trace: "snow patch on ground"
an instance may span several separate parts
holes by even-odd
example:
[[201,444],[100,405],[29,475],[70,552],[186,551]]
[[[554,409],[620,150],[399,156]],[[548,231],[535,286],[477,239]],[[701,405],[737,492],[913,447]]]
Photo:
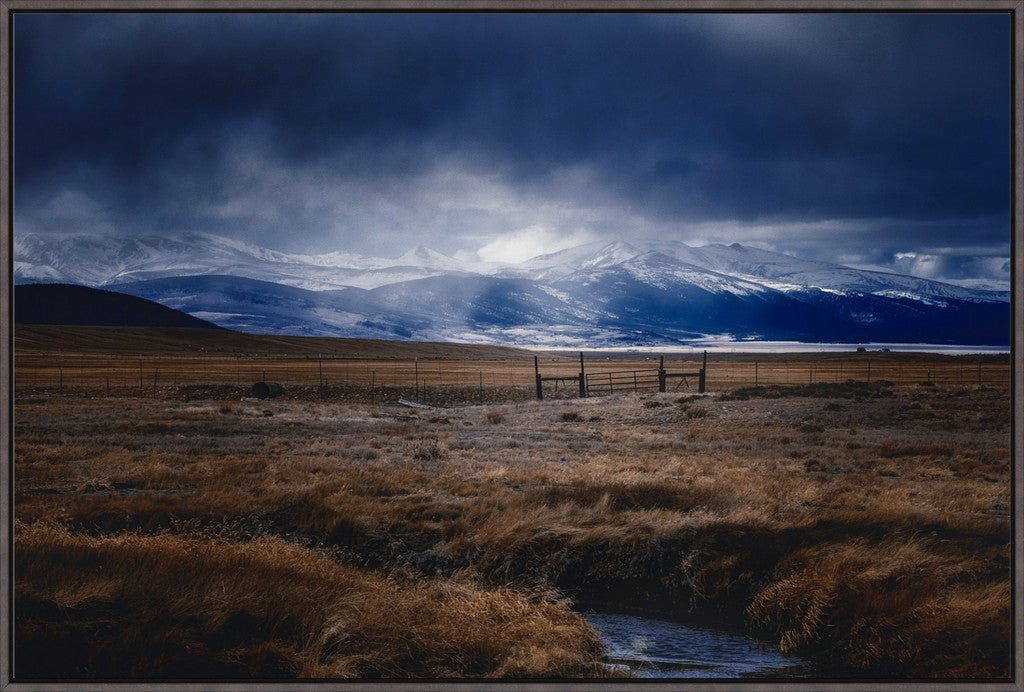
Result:
[[907,291],[892,289],[873,292],[874,295],[891,298],[899,298],[913,300],[929,305],[941,307],[948,307],[948,302],[943,301]]

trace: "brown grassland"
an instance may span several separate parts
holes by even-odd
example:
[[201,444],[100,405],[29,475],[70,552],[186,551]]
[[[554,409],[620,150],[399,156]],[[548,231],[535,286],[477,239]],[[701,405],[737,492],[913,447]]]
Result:
[[[344,355],[347,378],[334,374],[324,387],[301,378],[276,399],[248,400],[241,379],[280,366],[271,359],[204,380],[202,357],[172,380],[108,387],[101,368],[54,385],[53,355],[138,371],[137,359],[113,338],[100,345],[59,343],[60,334],[28,331],[16,350],[14,427],[15,595],[15,675],[17,679],[534,677],[573,678],[609,675],[597,636],[573,608],[585,605],[739,628],[817,662],[838,677],[895,679],[1004,679],[1011,660],[1010,415],[1008,361],[874,353],[871,383],[860,379],[853,353],[843,362],[805,355],[784,381],[746,383],[754,357],[736,355],[713,365],[706,396],[689,389],[577,399],[563,389],[532,401],[532,356],[464,350],[415,374],[438,377],[427,393],[444,406],[425,411],[396,405],[397,397],[420,392],[418,379],[379,383],[389,356]],[[550,356],[541,367],[571,375],[573,361]],[[788,357],[758,356],[763,377]],[[147,352],[153,360],[173,357],[177,344]],[[307,343],[307,355],[331,350]]]

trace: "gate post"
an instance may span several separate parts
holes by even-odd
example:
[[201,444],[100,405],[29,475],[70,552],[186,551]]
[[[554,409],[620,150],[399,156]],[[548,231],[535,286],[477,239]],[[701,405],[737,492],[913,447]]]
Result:
[[706,389],[706,376],[707,354],[706,349],[703,353],[703,363],[699,373],[698,393],[705,393]]
[[536,396],[538,400],[542,400],[543,396],[541,376],[539,372],[538,356],[534,357],[535,372],[536,392]]
[[585,373],[583,352],[580,352],[580,362],[579,385],[579,395],[582,399],[587,397],[587,391]]
[[658,377],[659,385],[659,393],[666,393],[666,372],[664,366],[664,357],[663,354],[660,358],[659,365]]

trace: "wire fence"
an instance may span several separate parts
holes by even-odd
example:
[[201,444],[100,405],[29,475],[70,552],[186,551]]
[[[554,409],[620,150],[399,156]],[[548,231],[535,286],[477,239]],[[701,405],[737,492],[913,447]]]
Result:
[[730,363],[727,367],[709,369],[709,388],[712,381],[718,389],[733,389],[743,387],[781,385],[803,385],[819,383],[841,383],[849,381],[895,385],[915,385],[926,384],[952,386],[1010,386],[1010,362],[945,362],[884,361],[852,360],[822,363],[797,361]]
[[[14,374],[15,391],[74,392],[115,396],[156,396],[179,388],[211,386],[251,387],[256,382],[276,382],[287,388],[313,388],[320,393],[343,390],[417,397],[442,390],[459,390],[483,400],[485,392],[503,391],[513,398],[531,395],[536,381],[533,360],[365,359],[202,356],[171,356],[130,358],[98,355],[30,354],[16,356]],[[780,385],[801,385],[853,381],[894,385],[1010,386],[1009,358],[979,357],[915,358],[904,355],[898,358],[794,359],[749,359],[709,360],[707,370],[707,392],[726,391],[744,387]],[[586,361],[587,378],[633,379],[633,373],[649,373],[658,363],[652,357],[632,361],[598,357]],[[544,358],[540,365],[545,376],[571,378],[579,374],[579,361],[568,358]],[[699,370],[701,363],[694,359],[665,359],[665,369],[680,372]],[[681,378],[669,382],[669,392],[696,392],[697,378]],[[560,396],[578,395],[576,388],[562,386]],[[544,394],[558,393],[557,385]]]

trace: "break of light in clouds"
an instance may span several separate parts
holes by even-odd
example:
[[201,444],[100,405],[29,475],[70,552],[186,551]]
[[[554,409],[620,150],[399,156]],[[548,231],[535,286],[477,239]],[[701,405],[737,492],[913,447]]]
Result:
[[587,235],[579,233],[571,234],[559,234],[540,226],[531,226],[506,235],[499,236],[481,248],[477,253],[480,259],[489,262],[519,263],[536,256],[555,252],[586,243],[593,239]]
[[675,239],[690,243],[737,242],[809,257],[963,282],[1009,279],[1010,27],[1008,15],[994,14],[215,14],[14,14],[15,232],[215,233],[301,254],[341,250],[393,257],[420,243],[463,258],[513,261],[590,240]]

